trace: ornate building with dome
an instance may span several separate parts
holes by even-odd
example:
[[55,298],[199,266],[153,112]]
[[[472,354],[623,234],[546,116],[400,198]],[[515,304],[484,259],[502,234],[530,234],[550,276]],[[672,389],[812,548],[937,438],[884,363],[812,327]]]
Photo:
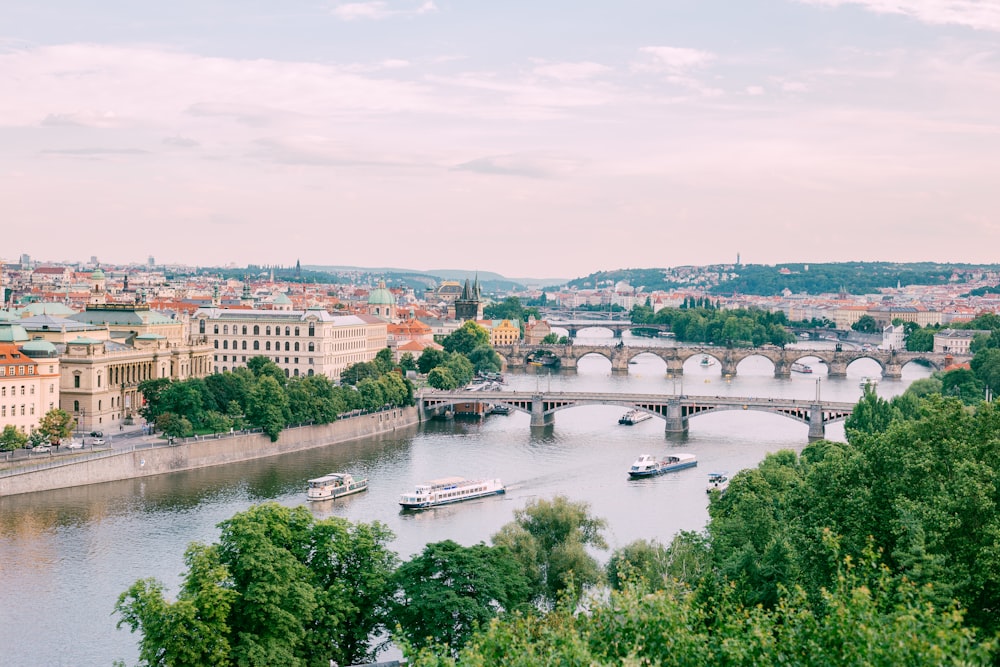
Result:
[[389,322],[394,322],[397,318],[396,301],[394,296],[386,287],[384,280],[380,280],[377,287],[369,295],[367,303],[367,311],[369,315],[381,318]]

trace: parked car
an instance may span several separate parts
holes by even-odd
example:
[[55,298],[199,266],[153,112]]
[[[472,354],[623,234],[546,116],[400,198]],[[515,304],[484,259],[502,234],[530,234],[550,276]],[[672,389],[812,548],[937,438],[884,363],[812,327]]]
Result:
[[39,445],[34,447],[31,451],[34,453],[42,453],[51,452],[51,446],[42,444],[44,445]]
[[96,431],[91,431],[89,434],[90,437],[101,438],[103,437],[103,432],[98,430],[94,430]]
[[91,445],[98,446],[106,444],[104,439],[100,437],[96,437],[95,439],[91,441]]
[[65,445],[66,449],[71,450],[82,449],[84,444],[80,441],[74,441],[76,440],[70,442]]

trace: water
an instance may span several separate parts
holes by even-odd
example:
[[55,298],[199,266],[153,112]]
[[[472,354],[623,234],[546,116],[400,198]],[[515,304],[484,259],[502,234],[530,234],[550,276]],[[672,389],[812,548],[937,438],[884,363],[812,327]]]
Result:
[[[589,406],[556,412],[554,426],[531,430],[527,415],[492,416],[481,422],[433,422],[382,438],[301,452],[266,460],[157,477],[4,498],[0,502],[0,665],[107,665],[117,658],[136,663],[136,637],[116,628],[112,610],[118,595],[139,578],[156,577],[175,595],[183,570],[183,551],[191,541],[211,542],[218,537],[217,523],[250,506],[270,499],[288,506],[304,504],[305,479],[340,470],[371,479],[367,493],[310,505],[316,517],[339,516],[355,521],[382,521],[397,534],[393,547],[404,559],[420,551],[426,543],[450,538],[465,545],[486,541],[529,500],[563,495],[590,503],[593,514],[608,520],[606,537],[613,550],[641,537],[667,543],[678,530],[701,530],[707,519],[706,475],[713,470],[735,471],[756,465],[766,453],[788,448],[798,451],[806,444],[807,426],[783,417],[755,412],[725,412],[691,418],[689,435],[683,442],[665,440],[662,419],[651,419],[630,428],[616,424],[625,407]],[[626,374],[612,374],[609,362],[593,355],[581,360],[577,372],[549,374],[547,369],[507,377],[510,388],[576,391],[607,391],[813,398],[818,378],[823,400],[854,401],[860,396],[859,379],[879,375],[877,363],[863,360],[849,366],[847,379],[827,379],[820,363],[815,374],[773,379],[771,363],[755,357],[740,364],[736,378],[722,379],[718,364],[702,368],[694,358],[687,363],[683,380],[665,378],[665,363],[653,356],[640,356]],[[508,494],[419,513],[401,513],[396,503],[400,492],[417,482],[448,475],[501,477],[508,486]],[[640,453],[664,454],[672,450],[696,453],[699,467],[650,479],[629,481],[625,471]],[[905,367],[903,381],[881,381],[877,391],[884,396],[899,394],[912,380],[929,375],[928,370],[912,364]],[[843,439],[842,423],[828,426],[827,438]],[[626,344],[650,344],[650,339],[626,339]],[[592,344],[603,340],[593,336],[578,342]]]

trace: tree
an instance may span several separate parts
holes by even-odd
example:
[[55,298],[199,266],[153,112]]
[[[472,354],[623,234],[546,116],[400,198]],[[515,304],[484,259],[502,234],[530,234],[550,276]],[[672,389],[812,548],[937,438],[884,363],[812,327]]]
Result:
[[516,562],[504,547],[491,547],[481,543],[467,548],[448,540],[427,545],[421,554],[400,566],[394,577],[398,589],[394,600],[392,616],[402,629],[403,635],[412,646],[421,647],[430,644],[447,644],[453,651],[461,648],[476,629],[485,627],[488,620],[502,613],[521,607],[527,603],[530,593],[528,581]]
[[455,380],[457,386],[463,386],[469,383],[474,376],[475,371],[473,365],[465,355],[458,353],[450,355],[444,366],[448,369]]
[[247,413],[247,418],[250,424],[261,429],[270,436],[272,442],[276,441],[281,431],[288,423],[289,410],[288,397],[283,387],[269,374],[260,375],[257,382],[250,395]]
[[977,379],[990,389],[994,396],[1000,395],[1000,348],[986,348],[978,352],[970,362],[971,369]]
[[434,348],[425,348],[422,352],[420,356],[417,360],[418,369],[421,374],[428,374],[432,369],[444,364],[449,355],[442,350]]
[[61,443],[63,439],[70,437],[77,423],[69,413],[61,409],[55,408],[47,412],[40,421],[38,430],[44,434],[50,443],[58,447]]
[[165,410],[160,409],[159,398],[162,391],[173,383],[170,378],[155,378],[157,379],[146,380],[139,383],[138,388],[143,397],[143,405],[139,411],[145,420],[152,422]]
[[380,349],[373,361],[379,370],[381,375],[392,371],[396,366],[392,350],[387,347]]
[[906,341],[906,349],[909,351],[919,351],[928,352],[933,350],[933,343],[934,335],[939,329],[939,327],[930,326],[923,328],[916,328],[907,332]]
[[865,333],[877,333],[879,329],[877,322],[872,316],[867,314],[861,316],[858,321],[851,325],[852,329],[858,332]]
[[963,368],[957,368],[946,372],[940,375],[942,386],[941,391],[943,395],[957,397],[967,405],[972,405],[984,399],[984,385],[971,370]]
[[667,569],[667,550],[660,544],[644,540],[638,540],[614,551],[606,567],[608,582],[614,590],[622,590],[630,585],[652,592],[663,587]]
[[354,525],[339,517],[318,521],[303,507],[289,508],[269,503],[255,506],[221,523],[220,542],[209,546],[192,544],[185,555],[187,569],[177,601],[166,601],[162,584],[150,579],[138,581],[120,596],[114,610],[122,617],[118,623],[141,633],[140,658],[149,665],[297,666],[358,663],[372,660],[380,644],[372,641],[384,628],[384,601],[391,591],[390,579],[398,559],[386,546],[393,536],[381,523]]
[[455,331],[450,334],[442,340],[442,345],[447,352],[452,353],[457,352],[461,354],[468,354],[477,347],[490,345],[490,337],[488,332],[481,326],[470,320],[465,322]]
[[867,434],[880,433],[886,430],[893,421],[899,417],[899,413],[895,410],[889,401],[877,395],[871,385],[866,385],[862,397],[855,406],[851,414],[845,421],[845,432],[850,442],[853,434],[860,432]]
[[433,388],[441,390],[449,390],[457,388],[459,384],[448,368],[443,366],[439,366],[431,370],[427,375],[427,383]]
[[163,412],[156,418],[155,425],[158,430],[170,437],[188,437],[194,434],[194,429],[192,423],[185,417],[172,412]]
[[3,427],[2,433],[0,433],[0,451],[11,451],[25,447],[28,442],[28,436],[22,432],[12,424],[8,424]]
[[399,365],[400,369],[405,373],[409,371],[417,371],[417,363],[411,352],[405,352],[400,356]]
[[542,339],[541,344],[550,345],[559,343],[559,335],[555,333],[549,333]]
[[539,601],[555,603],[564,592],[578,598],[583,588],[600,582],[603,574],[595,559],[585,551],[587,547],[606,549],[607,545],[601,533],[606,524],[604,520],[590,516],[588,504],[581,502],[573,502],[560,494],[551,501],[541,499],[531,502],[523,509],[514,511],[515,520],[505,525],[493,538],[494,544],[507,547],[519,562],[531,582],[533,594]]
[[268,357],[260,355],[249,359],[247,363],[247,367],[258,380],[264,376],[270,376],[277,382],[279,386],[284,387],[287,377],[284,371],[272,360]]
[[500,372],[502,363],[499,355],[491,346],[478,346],[466,356],[476,372]]
[[175,382],[164,388],[159,394],[158,405],[159,414],[172,413],[185,418],[196,426],[201,427],[206,407],[206,396],[213,403],[204,382],[196,377],[188,380]]

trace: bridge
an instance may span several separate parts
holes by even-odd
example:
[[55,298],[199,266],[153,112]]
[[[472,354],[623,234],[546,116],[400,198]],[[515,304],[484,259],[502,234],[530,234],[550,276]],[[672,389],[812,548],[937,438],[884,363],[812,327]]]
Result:
[[627,372],[630,361],[641,354],[651,354],[665,361],[667,373],[675,377],[682,375],[684,362],[691,358],[707,356],[720,364],[722,376],[736,377],[738,363],[750,357],[764,357],[774,364],[774,377],[785,378],[790,377],[792,364],[808,357],[818,358],[828,367],[828,378],[846,377],[848,365],[860,359],[871,359],[880,365],[882,377],[890,379],[901,379],[903,366],[912,362],[921,362],[937,370],[943,370],[947,364],[969,361],[972,356],[927,352],[912,352],[897,350],[859,350],[813,349],[768,346],[757,348],[724,348],[709,346],[680,347],[617,345],[534,345],[517,344],[495,348],[506,368],[524,368],[532,358],[541,355],[551,356],[558,360],[561,369],[575,369],[580,358],[593,354],[609,359],[613,372]]
[[[660,332],[670,331],[670,327],[662,324],[636,324],[626,319],[561,319],[554,318],[546,320],[551,327],[566,330],[569,337],[575,338],[580,330],[595,328],[610,330],[615,338],[619,338],[625,330],[639,329]],[[850,331],[828,328],[785,326],[786,330],[797,335],[803,334],[812,339],[829,339],[844,340],[848,335]]]
[[690,417],[726,410],[763,411],[793,419],[809,426],[808,436],[810,440],[823,439],[827,424],[847,419],[854,407],[854,403],[747,397],[723,397],[647,394],[554,392],[491,392],[460,390],[450,391],[422,390],[416,398],[421,418],[428,418],[445,413],[457,404],[468,403],[483,403],[506,406],[513,410],[530,414],[532,426],[546,426],[554,423],[554,414],[560,410],[587,405],[614,405],[645,411],[666,421],[665,432],[667,436],[687,434]]

